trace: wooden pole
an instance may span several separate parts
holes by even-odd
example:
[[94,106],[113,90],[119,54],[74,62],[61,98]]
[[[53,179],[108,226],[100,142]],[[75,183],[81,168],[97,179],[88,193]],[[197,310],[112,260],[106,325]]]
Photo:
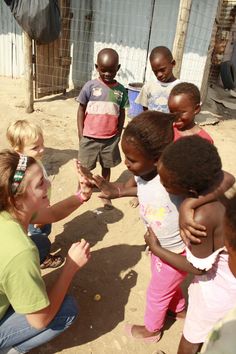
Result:
[[33,74],[32,53],[32,40],[29,35],[25,32],[24,33],[24,58],[25,78],[25,99],[26,113],[32,113],[34,110],[33,104],[34,102],[33,97],[34,99],[33,88]]
[[179,11],[176,29],[176,32],[173,47],[172,54],[173,52],[173,58],[176,60],[176,64],[174,68],[174,73],[177,78],[179,78],[181,70],[183,56],[186,37],[189,20],[190,12],[192,1],[193,0],[180,0]]

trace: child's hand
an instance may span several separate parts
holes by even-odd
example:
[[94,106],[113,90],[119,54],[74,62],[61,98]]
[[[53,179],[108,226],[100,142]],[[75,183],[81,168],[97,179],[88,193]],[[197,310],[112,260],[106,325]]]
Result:
[[112,199],[121,197],[120,196],[120,191],[119,187],[114,184],[107,181],[102,177],[98,175],[94,175],[93,178],[93,180],[96,185],[101,191],[101,193],[97,196],[100,198]]
[[159,240],[158,239],[150,226],[149,228],[148,226],[147,231],[144,236],[145,241],[148,246],[149,246],[151,250],[153,246],[160,246]]
[[205,230],[206,230],[205,226],[199,224],[194,221],[194,210],[192,207],[192,199],[188,198],[187,197],[182,203],[179,209],[179,221],[180,233],[181,237],[186,245],[189,245],[191,241],[192,243],[197,244],[201,243],[201,241],[199,237],[206,237],[207,235]]
[[90,253],[90,246],[88,242],[83,239],[81,239],[81,241],[72,244],[68,252],[66,263],[70,266],[72,266],[74,269],[76,271],[83,267],[88,261],[91,256]]

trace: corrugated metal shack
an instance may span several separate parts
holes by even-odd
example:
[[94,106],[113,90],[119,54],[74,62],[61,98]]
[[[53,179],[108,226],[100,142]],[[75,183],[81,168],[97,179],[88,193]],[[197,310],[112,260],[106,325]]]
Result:
[[[143,82],[154,78],[149,63],[148,58],[151,48],[162,44],[172,49],[178,24],[179,9],[187,0],[119,0],[59,0],[62,17],[62,32],[59,39],[48,45],[34,45],[34,77],[36,81],[36,98],[44,95],[62,91],[69,87],[80,87],[88,80],[96,75],[94,65],[98,51],[105,47],[111,47],[119,52],[121,67],[117,79],[126,86],[132,82]],[[188,0],[191,4],[183,52],[180,76],[182,80],[193,82],[201,89],[204,95],[208,78],[209,67],[214,41],[214,24],[219,0]],[[24,74],[23,38],[22,33],[4,2],[0,2],[0,75],[18,77]]]
[[211,63],[209,82],[214,83],[218,81],[220,69],[220,64],[225,61],[231,61],[236,67],[236,0],[223,0],[217,11],[215,27],[215,40],[213,46],[214,46]]

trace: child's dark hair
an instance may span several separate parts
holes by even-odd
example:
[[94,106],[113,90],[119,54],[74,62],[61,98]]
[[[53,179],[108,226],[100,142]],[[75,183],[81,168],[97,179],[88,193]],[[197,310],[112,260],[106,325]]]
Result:
[[162,46],[158,46],[154,48],[153,48],[150,54],[149,59],[151,62],[154,59],[159,55],[161,55],[168,59],[171,63],[173,59],[173,56],[171,52],[168,47]]
[[225,221],[230,229],[230,232],[226,234],[227,240],[230,246],[236,251],[236,196],[235,196],[231,199],[226,199],[228,200],[224,202],[225,208],[226,206],[225,215]]
[[183,82],[182,82],[173,87],[173,88],[170,93],[169,97],[178,95],[183,94],[189,95],[188,96],[194,105],[200,104],[201,100],[200,92],[197,86],[191,83]]
[[160,161],[168,171],[170,171],[174,176],[175,180],[175,184],[187,191],[193,191],[199,194],[211,187],[223,176],[221,159],[217,151],[216,147],[206,140],[196,135],[184,137],[169,145],[162,154]]
[[117,52],[117,51],[112,48],[102,48],[104,49],[100,50],[97,56],[97,62],[99,62],[103,59],[105,55],[110,56],[112,57],[114,61],[119,62],[119,56]]
[[175,117],[173,114],[169,114],[155,111],[146,111],[133,118],[131,122],[127,126],[124,131],[123,138],[129,143],[135,144],[136,148],[144,153],[146,157],[154,160],[158,160],[165,147],[173,141],[173,124]]

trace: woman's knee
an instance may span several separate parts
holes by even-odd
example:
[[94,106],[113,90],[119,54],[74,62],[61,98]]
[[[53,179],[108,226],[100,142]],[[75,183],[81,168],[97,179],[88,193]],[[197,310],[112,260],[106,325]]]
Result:
[[73,317],[77,317],[79,312],[78,304],[75,298],[71,295],[67,295],[65,298],[61,307],[63,312],[63,309],[67,312],[69,316]]
[[78,316],[79,311],[77,302],[76,301],[74,297],[70,295],[67,295],[64,300],[57,314],[54,319],[50,324],[49,327],[54,330],[62,330],[67,328],[72,325]]

